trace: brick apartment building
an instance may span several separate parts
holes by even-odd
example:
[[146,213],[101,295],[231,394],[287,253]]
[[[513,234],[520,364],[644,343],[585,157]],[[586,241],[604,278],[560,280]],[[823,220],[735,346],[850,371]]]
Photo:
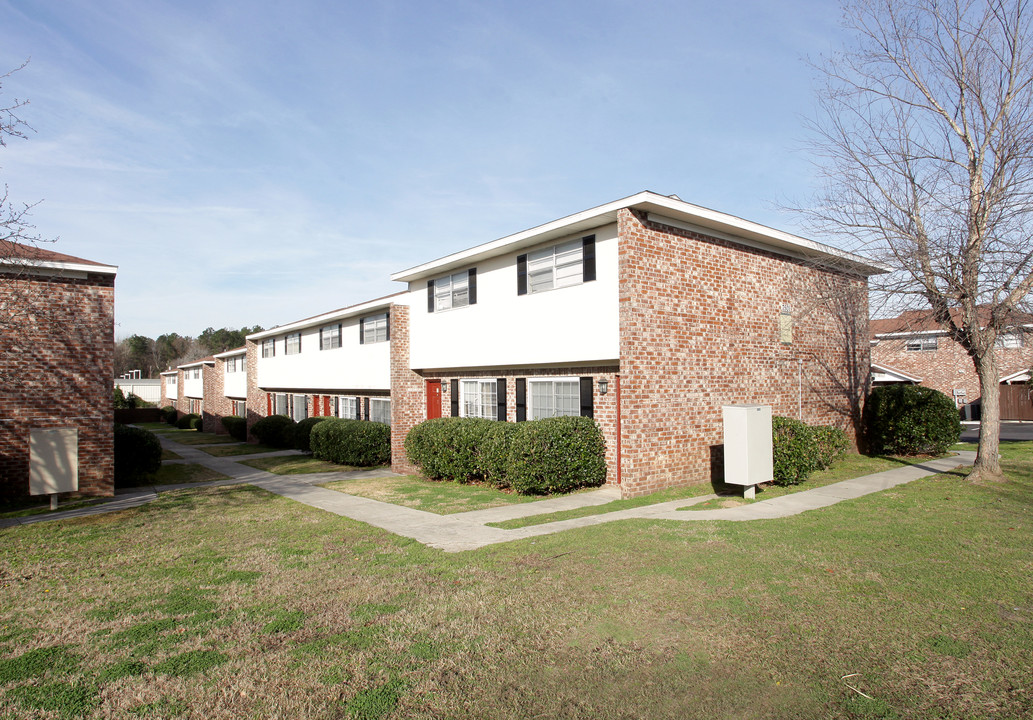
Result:
[[[940,391],[954,399],[965,419],[978,419],[981,393],[978,378],[971,358],[961,346],[948,337],[946,332],[937,324],[928,311],[909,311],[893,318],[872,320],[870,324],[872,364],[891,374]],[[1033,324],[1018,322],[1014,329],[998,337],[996,352],[1002,383],[1022,375],[1033,366]],[[1002,405],[1002,419],[1007,419],[1005,409]]]
[[67,428],[68,452],[77,451],[77,482],[80,495],[113,495],[113,416],[112,383],[114,364],[114,280],[118,268],[56,252],[7,242],[0,258],[0,496],[13,497],[29,495],[31,430]]
[[[867,276],[886,270],[862,258],[738,218],[653,193],[644,192],[398,272],[391,278],[409,285],[393,312],[391,370],[393,468],[410,473],[402,444],[409,429],[425,418],[456,415],[518,421],[556,414],[590,415],[599,422],[607,443],[608,483],[619,484],[625,498],[676,485],[706,482],[720,472],[723,404],[768,403],[777,415],[798,416],[810,424],[836,424],[853,434],[868,380]],[[844,328],[842,315],[821,299],[831,293],[861,302],[851,322],[865,327]]]

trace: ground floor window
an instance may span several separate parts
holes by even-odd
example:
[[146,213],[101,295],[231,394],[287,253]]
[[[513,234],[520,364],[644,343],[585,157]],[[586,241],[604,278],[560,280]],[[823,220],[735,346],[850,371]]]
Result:
[[580,384],[577,378],[560,378],[547,380],[529,379],[528,384],[530,392],[530,419],[535,420],[542,418],[561,416],[580,416]]
[[244,417],[246,413],[246,405],[245,401],[241,400],[232,400],[232,411],[233,415],[237,416]]
[[297,422],[308,417],[307,406],[307,395],[293,395],[292,398],[290,418]]
[[390,400],[377,398],[371,398],[369,405],[369,420],[386,424],[390,424],[391,418]]
[[335,415],[340,418],[353,419],[358,419],[358,400],[356,397],[340,396],[336,398],[337,404]]
[[280,415],[289,415],[288,396],[287,394],[279,393],[275,395],[274,411],[273,414]]
[[460,405],[462,417],[480,418],[496,420],[499,412],[497,398],[498,381],[494,380],[462,380],[460,387],[461,392]]

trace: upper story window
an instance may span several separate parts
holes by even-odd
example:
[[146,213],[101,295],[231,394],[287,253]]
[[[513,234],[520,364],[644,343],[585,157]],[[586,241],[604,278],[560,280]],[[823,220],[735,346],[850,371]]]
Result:
[[[225,371],[228,375],[228,373],[236,373],[238,370],[238,357],[234,356],[226,359],[225,362]],[[241,356],[240,360],[244,360]],[[239,369],[243,369],[241,366]]]
[[335,324],[320,328],[320,350],[327,350],[341,347],[342,341],[342,324]]
[[275,338],[267,338],[262,341],[262,358],[268,358],[275,357]]
[[435,279],[428,282],[428,312],[437,312],[477,304],[477,282],[476,267],[466,271]]
[[166,383],[171,386],[178,384],[178,378],[174,374],[170,376],[166,376]]
[[1017,349],[1023,347],[1022,336],[1019,332],[1011,332],[997,336],[995,343],[997,348],[1002,349]]
[[360,319],[360,344],[369,344],[388,341],[390,339],[389,332],[388,312],[376,315],[370,316]]
[[192,369],[192,378],[195,379],[199,379],[201,375],[201,369],[200,367],[196,367]]
[[518,278],[518,295],[531,294],[576,285],[596,279],[595,246],[595,235],[566,242],[519,256],[517,260]]
[[301,351],[301,332],[297,332],[286,335],[285,342],[285,355],[299,354]]
[[907,340],[905,346],[905,350],[910,352],[917,351],[934,351],[938,349],[938,336],[918,336]]

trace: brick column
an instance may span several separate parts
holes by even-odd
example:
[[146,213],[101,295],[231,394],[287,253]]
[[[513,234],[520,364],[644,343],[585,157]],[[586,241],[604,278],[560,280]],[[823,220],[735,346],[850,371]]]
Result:
[[411,370],[410,363],[409,306],[393,305],[390,312],[391,398],[392,421],[391,425],[392,471],[399,473],[414,473],[418,470],[409,462],[404,450],[404,440],[411,428],[425,419],[425,403],[423,378]]

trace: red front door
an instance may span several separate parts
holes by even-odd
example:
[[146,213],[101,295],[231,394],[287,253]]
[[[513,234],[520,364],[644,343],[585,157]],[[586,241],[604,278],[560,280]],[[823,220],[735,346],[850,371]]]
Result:
[[427,380],[426,386],[427,419],[441,418],[441,381],[435,380]]

